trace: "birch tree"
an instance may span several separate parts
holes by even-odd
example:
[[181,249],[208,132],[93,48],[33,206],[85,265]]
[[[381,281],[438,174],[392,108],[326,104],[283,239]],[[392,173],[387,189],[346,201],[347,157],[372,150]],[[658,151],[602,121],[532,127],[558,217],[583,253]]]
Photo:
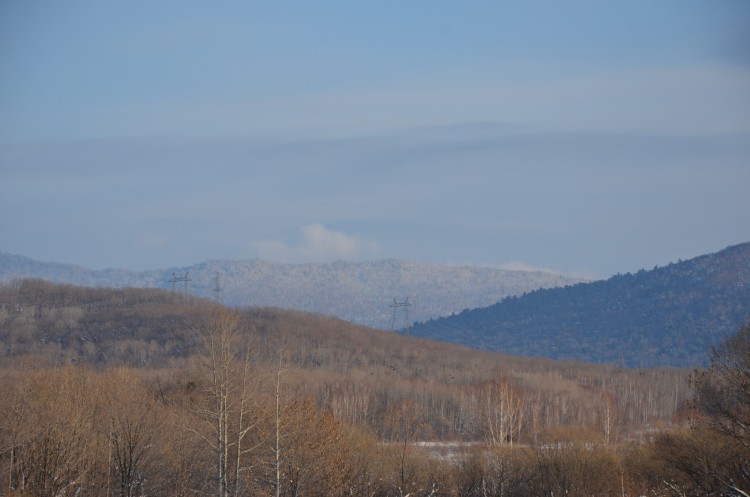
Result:
[[240,314],[225,308],[209,311],[198,326],[197,333],[200,347],[202,351],[201,368],[205,375],[205,396],[201,405],[197,405],[195,411],[203,425],[193,430],[211,447],[214,459],[213,486],[218,497],[236,496],[240,492],[241,476],[249,449],[244,444],[248,433],[254,426],[254,420],[251,414],[250,384],[251,380],[250,343],[245,324]]
[[484,398],[484,411],[486,427],[485,437],[488,444],[494,446],[505,444],[512,444],[518,440],[521,431],[524,408],[523,398],[509,382],[505,377],[490,383],[485,387]]
[[604,393],[601,399],[601,403],[599,409],[599,423],[604,439],[604,443],[608,446],[616,442],[617,438],[620,420],[620,414],[617,407],[616,401],[612,395],[608,393]]

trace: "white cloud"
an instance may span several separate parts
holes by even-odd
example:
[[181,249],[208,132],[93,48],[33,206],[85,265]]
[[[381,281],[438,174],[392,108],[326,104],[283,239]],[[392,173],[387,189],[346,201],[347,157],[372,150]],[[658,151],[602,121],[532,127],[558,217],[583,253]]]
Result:
[[259,258],[287,262],[328,262],[338,260],[354,260],[376,256],[379,251],[378,245],[374,242],[362,240],[344,233],[331,230],[319,223],[304,226],[301,230],[302,240],[296,245],[290,245],[278,240],[265,240],[251,243],[250,248]]

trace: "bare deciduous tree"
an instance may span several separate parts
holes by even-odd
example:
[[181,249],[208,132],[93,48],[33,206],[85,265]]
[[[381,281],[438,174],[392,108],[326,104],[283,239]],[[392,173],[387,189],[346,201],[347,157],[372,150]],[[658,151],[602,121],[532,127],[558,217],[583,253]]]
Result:
[[198,339],[202,352],[202,369],[205,374],[205,395],[202,403],[196,406],[195,412],[203,422],[202,426],[193,428],[194,432],[201,436],[213,451],[215,464],[214,471],[214,486],[219,497],[227,497],[238,494],[240,483],[240,475],[248,448],[243,446],[244,439],[255,424],[250,415],[250,348],[249,339],[242,316],[226,308],[209,310],[197,328]]
[[131,497],[148,494],[159,490],[158,459],[156,455],[159,449],[157,439],[163,423],[161,409],[149,395],[139,376],[132,370],[125,368],[119,368],[110,372],[104,376],[104,407],[110,424],[101,428],[107,433],[103,437],[109,442],[108,461],[107,496],[111,495],[110,488],[119,488],[119,492],[111,492],[122,497]]
[[727,339],[712,355],[710,368],[696,373],[696,391],[695,404],[689,429],[658,434],[654,447],[657,460],[666,462],[666,466],[675,470],[670,479],[664,479],[664,483],[674,495],[742,496],[750,493],[750,322]]
[[490,383],[485,387],[484,408],[484,414],[486,426],[486,440],[489,445],[496,446],[503,444],[512,444],[518,440],[521,431],[524,409],[524,401],[522,396],[510,383],[505,377]]
[[424,416],[416,404],[407,399],[396,405],[390,407],[386,412],[383,420],[382,431],[383,438],[396,448],[397,472],[397,485],[401,495],[406,495],[413,483],[407,464],[410,446],[419,436],[424,426]]

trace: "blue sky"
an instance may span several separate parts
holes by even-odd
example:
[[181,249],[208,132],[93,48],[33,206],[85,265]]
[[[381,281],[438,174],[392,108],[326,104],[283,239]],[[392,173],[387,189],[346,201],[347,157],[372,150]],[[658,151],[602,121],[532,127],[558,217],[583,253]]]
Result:
[[750,203],[745,200],[750,178],[750,4],[744,0],[666,1],[409,2],[121,2],[74,1],[2,2],[0,15],[0,251],[93,267],[151,268],[187,265],[206,259],[259,257],[297,262],[395,257],[424,262],[544,267],[563,272],[602,277],[691,257],[750,239]]

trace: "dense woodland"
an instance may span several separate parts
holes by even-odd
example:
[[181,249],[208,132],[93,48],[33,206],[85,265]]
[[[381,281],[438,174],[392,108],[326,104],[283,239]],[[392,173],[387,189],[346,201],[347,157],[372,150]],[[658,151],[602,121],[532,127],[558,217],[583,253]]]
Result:
[[605,280],[551,289],[544,289],[508,298],[490,307],[465,311],[455,316],[433,320],[415,325],[408,331],[413,335],[429,337],[479,348],[526,356],[581,359],[592,362],[622,364],[632,367],[671,365],[685,367],[708,365],[708,351],[750,318],[750,242],[707,255],[657,268],[620,275]]
[[750,373],[750,326],[746,326],[713,355],[712,368],[696,372],[680,369],[637,369],[506,356],[365,328],[322,316],[271,309],[237,310],[163,291],[94,289],[23,280],[0,286],[0,399],[0,495],[122,495],[436,496],[741,495],[750,490]]

